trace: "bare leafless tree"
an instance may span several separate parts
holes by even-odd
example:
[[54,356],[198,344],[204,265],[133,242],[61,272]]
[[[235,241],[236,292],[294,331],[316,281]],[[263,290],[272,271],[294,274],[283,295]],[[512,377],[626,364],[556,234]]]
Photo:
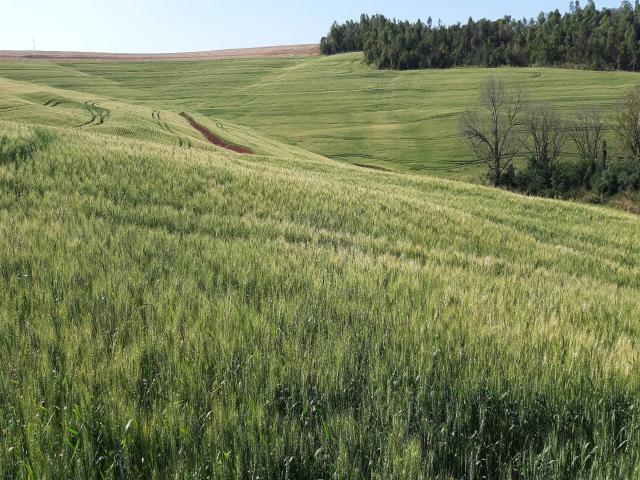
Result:
[[525,144],[534,167],[543,177],[545,187],[550,187],[553,172],[557,164],[563,147],[566,142],[567,137],[563,131],[561,119],[556,109],[548,105],[543,105],[529,110],[526,115],[524,121],[525,128],[529,136],[529,141]]
[[488,168],[488,176],[495,186],[503,185],[505,172],[512,168],[513,159],[519,154],[522,148],[522,142],[517,132],[517,127],[522,123],[520,118],[523,106],[523,95],[521,90],[508,90],[503,82],[490,77],[482,91],[479,108],[473,112],[469,112],[463,117],[461,129],[463,136],[473,151],[477,162],[485,163]]
[[640,85],[635,87],[632,91],[628,92],[620,106],[613,122],[613,127],[616,132],[622,148],[625,151],[633,158],[640,159]]
[[589,165],[591,169],[591,173],[595,173],[596,167],[596,161],[601,150],[604,131],[604,125],[598,110],[594,108],[583,110],[577,113],[573,121],[570,132],[570,136],[577,148],[581,159]]

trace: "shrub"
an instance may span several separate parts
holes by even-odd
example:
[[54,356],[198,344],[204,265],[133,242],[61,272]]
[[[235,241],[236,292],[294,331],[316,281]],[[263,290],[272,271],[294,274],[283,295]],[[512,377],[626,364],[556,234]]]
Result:
[[629,158],[620,159],[611,165],[616,168],[619,184],[621,190],[634,191],[640,190],[640,163],[636,160]]
[[561,194],[567,195],[566,194],[582,186],[586,168],[582,162],[559,162],[552,175],[552,188]]

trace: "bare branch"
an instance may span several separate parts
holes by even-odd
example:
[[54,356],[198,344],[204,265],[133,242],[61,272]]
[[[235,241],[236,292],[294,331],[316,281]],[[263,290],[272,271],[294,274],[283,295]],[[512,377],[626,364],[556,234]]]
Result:
[[570,136],[577,148],[581,159],[590,165],[593,173],[595,172],[596,161],[600,152],[604,131],[604,126],[599,111],[595,108],[583,110],[577,114],[573,121]]
[[613,127],[618,137],[621,147],[633,158],[640,159],[640,84],[627,94],[624,101],[619,107],[618,111],[613,123]]
[[542,175],[544,179],[545,187],[551,187],[551,183],[553,171],[557,165],[563,147],[566,141],[566,136],[562,130],[562,124],[558,112],[551,106],[546,105],[530,110],[525,117],[524,124],[530,138],[526,146],[534,166]]
[[522,142],[517,134],[516,129],[520,124],[524,96],[521,90],[507,91],[503,82],[490,77],[482,90],[478,112],[468,112],[463,118],[461,126],[462,135],[472,150],[477,161],[481,161],[487,165],[490,178],[496,186],[503,184],[504,174],[512,165],[513,159],[518,156],[522,148]]

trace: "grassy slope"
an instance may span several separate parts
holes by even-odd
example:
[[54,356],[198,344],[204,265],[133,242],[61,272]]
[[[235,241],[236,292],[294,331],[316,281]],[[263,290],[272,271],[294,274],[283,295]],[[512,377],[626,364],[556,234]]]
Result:
[[188,110],[201,113],[209,117],[252,127],[266,136],[341,160],[382,166],[393,169],[421,171],[451,178],[476,177],[480,171],[461,167],[459,163],[469,158],[469,152],[461,142],[458,133],[459,114],[476,101],[481,85],[489,75],[496,75],[523,85],[534,102],[549,101],[568,114],[580,107],[595,104],[610,112],[626,89],[638,83],[637,74],[624,72],[596,72],[542,68],[528,69],[466,69],[403,72],[375,71],[362,64],[360,53],[331,57],[246,60],[182,63],[68,63],[60,64],[14,63],[0,64],[0,75],[83,91],[107,97],[122,98],[176,111]]
[[[632,478],[638,475],[640,421],[637,414],[640,292],[639,218],[608,209],[530,198],[456,182],[358,169],[270,141],[246,128],[210,122],[208,126],[257,149],[261,156],[241,156],[222,152],[202,142],[175,113],[161,111],[167,130],[152,117],[153,108],[115,100],[115,93],[137,92],[97,78],[109,98],[0,79],[1,112],[0,129],[14,139],[29,137],[33,128],[20,123],[48,124],[54,141],[29,158],[0,164],[0,363],[0,470],[6,477],[87,478],[99,471],[108,477],[152,477],[370,478],[486,475],[490,478]],[[103,124],[75,128],[91,118],[85,102],[110,111]],[[42,106],[54,97],[67,100],[54,107]]]

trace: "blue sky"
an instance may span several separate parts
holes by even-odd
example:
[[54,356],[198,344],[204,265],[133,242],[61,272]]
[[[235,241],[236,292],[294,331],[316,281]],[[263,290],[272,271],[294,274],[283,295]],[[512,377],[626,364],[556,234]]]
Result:
[[[38,50],[118,51],[123,52],[173,52],[319,42],[321,36],[325,34],[333,20],[342,21],[351,18],[358,18],[361,13],[382,13],[390,17],[426,20],[430,15],[436,22],[439,18],[445,23],[465,22],[469,16],[495,18],[508,14],[517,17],[535,17],[541,10],[568,9],[568,0],[507,1],[489,0],[484,1],[472,0],[441,1],[423,0],[322,0],[317,1],[275,0],[268,1],[250,0],[223,1],[189,0],[175,1],[161,0],[3,0],[1,5],[0,49],[32,49],[33,39]],[[598,8],[619,6],[619,0],[596,1]]]

